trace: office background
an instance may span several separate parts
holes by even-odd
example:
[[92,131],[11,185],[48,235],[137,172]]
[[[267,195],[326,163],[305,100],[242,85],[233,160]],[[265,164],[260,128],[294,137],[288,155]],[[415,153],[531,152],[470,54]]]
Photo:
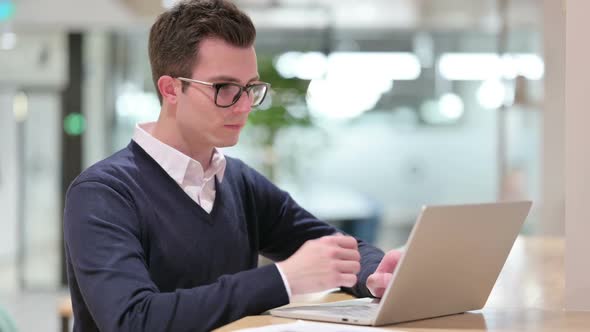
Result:
[[[546,16],[542,2],[531,0],[373,0],[369,1],[235,0],[251,16],[259,32],[256,43],[261,77],[274,85],[270,100],[254,113],[237,146],[223,151],[251,164],[293,194],[297,201],[321,217],[387,250],[404,244],[422,204],[449,204],[531,198],[535,203],[523,234],[563,234],[562,220],[545,221],[547,214],[560,214],[559,202],[547,211],[544,199],[552,189],[545,184],[556,179],[545,171],[543,155],[546,130]],[[0,292],[5,295],[0,302],[25,330],[34,323],[22,309],[39,302],[38,316],[54,321],[56,299],[64,295],[62,264],[61,217],[64,189],[78,172],[127,144],[137,122],[156,120],[159,106],[152,83],[147,52],[148,29],[155,16],[174,1],[111,0],[98,2],[84,1],[0,0],[0,208],[2,212],[0,239]]]

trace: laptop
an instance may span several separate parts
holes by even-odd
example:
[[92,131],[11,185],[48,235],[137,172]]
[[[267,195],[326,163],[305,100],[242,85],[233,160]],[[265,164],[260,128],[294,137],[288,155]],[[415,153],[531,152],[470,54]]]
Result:
[[410,235],[405,253],[401,259],[381,300],[366,298],[315,305],[276,308],[270,311],[272,316],[363,325],[378,326],[460,313],[483,308],[532,205],[530,201],[444,206],[424,206]]

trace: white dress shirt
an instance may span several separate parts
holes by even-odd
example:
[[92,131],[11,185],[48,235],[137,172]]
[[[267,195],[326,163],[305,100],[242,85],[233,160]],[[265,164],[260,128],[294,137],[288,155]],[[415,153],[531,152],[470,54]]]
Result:
[[133,140],[165,170],[168,175],[174,179],[187,195],[206,211],[210,213],[213,207],[216,192],[215,183],[215,176],[221,184],[224,175],[226,164],[225,156],[217,149],[214,150],[210,166],[207,170],[204,170],[201,164],[197,161],[152,136],[152,132],[155,125],[155,121],[150,123],[138,124],[135,129]]
[[[134,132],[133,139],[151,158],[155,160],[166,173],[182,188],[184,192],[208,213],[212,210],[216,195],[215,176],[220,184],[221,183],[225,172],[226,164],[226,160],[222,152],[215,147],[209,168],[205,171],[199,162],[152,136],[152,133],[155,126],[155,122],[146,123],[137,124]],[[285,276],[277,264],[276,266],[284,284],[290,300],[291,298],[291,289]]]

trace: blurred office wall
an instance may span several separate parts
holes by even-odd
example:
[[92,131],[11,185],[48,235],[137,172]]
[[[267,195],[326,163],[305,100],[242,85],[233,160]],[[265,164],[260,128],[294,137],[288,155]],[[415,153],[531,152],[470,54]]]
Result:
[[[389,248],[403,243],[422,204],[449,204],[510,199],[534,199],[540,198],[540,155],[544,69],[539,5],[534,1],[368,1],[360,2],[242,0],[236,2],[250,13],[259,31],[256,44],[263,78],[275,86],[271,104],[256,112],[285,112],[279,129],[274,132],[276,121],[259,117],[245,128],[240,144],[225,151],[244,160],[269,176],[322,218],[337,220],[378,218],[376,243]],[[0,145],[4,153],[0,160],[0,190],[4,231],[0,236],[0,267],[9,283],[17,283],[20,276],[30,287],[55,287],[60,281],[62,182],[64,164],[81,163],[85,168],[127,144],[137,122],[156,120],[159,109],[151,78],[147,53],[147,33],[156,12],[162,11],[162,1],[108,1],[100,2],[59,0],[51,2],[19,1],[13,20],[0,22],[2,38],[14,41],[0,51]],[[81,36],[82,51],[81,107],[68,111],[76,116],[64,118],[62,93],[68,83],[69,37],[73,32]],[[81,137],[80,160],[62,160],[63,133]],[[536,209],[523,230],[528,233],[537,232]],[[25,95],[27,103],[26,116],[14,104]]]

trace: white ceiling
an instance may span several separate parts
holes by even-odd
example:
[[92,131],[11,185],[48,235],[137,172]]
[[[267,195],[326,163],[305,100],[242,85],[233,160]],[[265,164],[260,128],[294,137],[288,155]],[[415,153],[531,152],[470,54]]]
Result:
[[[505,1],[509,3],[508,17],[510,25],[540,27],[542,1],[534,0],[352,0],[234,0],[238,5],[250,14],[258,28],[271,28],[276,27],[299,28],[322,27],[328,25],[339,28],[446,29],[497,29],[499,22],[497,3]],[[14,0],[16,5],[15,25],[27,27],[47,26],[73,29],[132,27],[147,27],[163,9],[161,0]]]

